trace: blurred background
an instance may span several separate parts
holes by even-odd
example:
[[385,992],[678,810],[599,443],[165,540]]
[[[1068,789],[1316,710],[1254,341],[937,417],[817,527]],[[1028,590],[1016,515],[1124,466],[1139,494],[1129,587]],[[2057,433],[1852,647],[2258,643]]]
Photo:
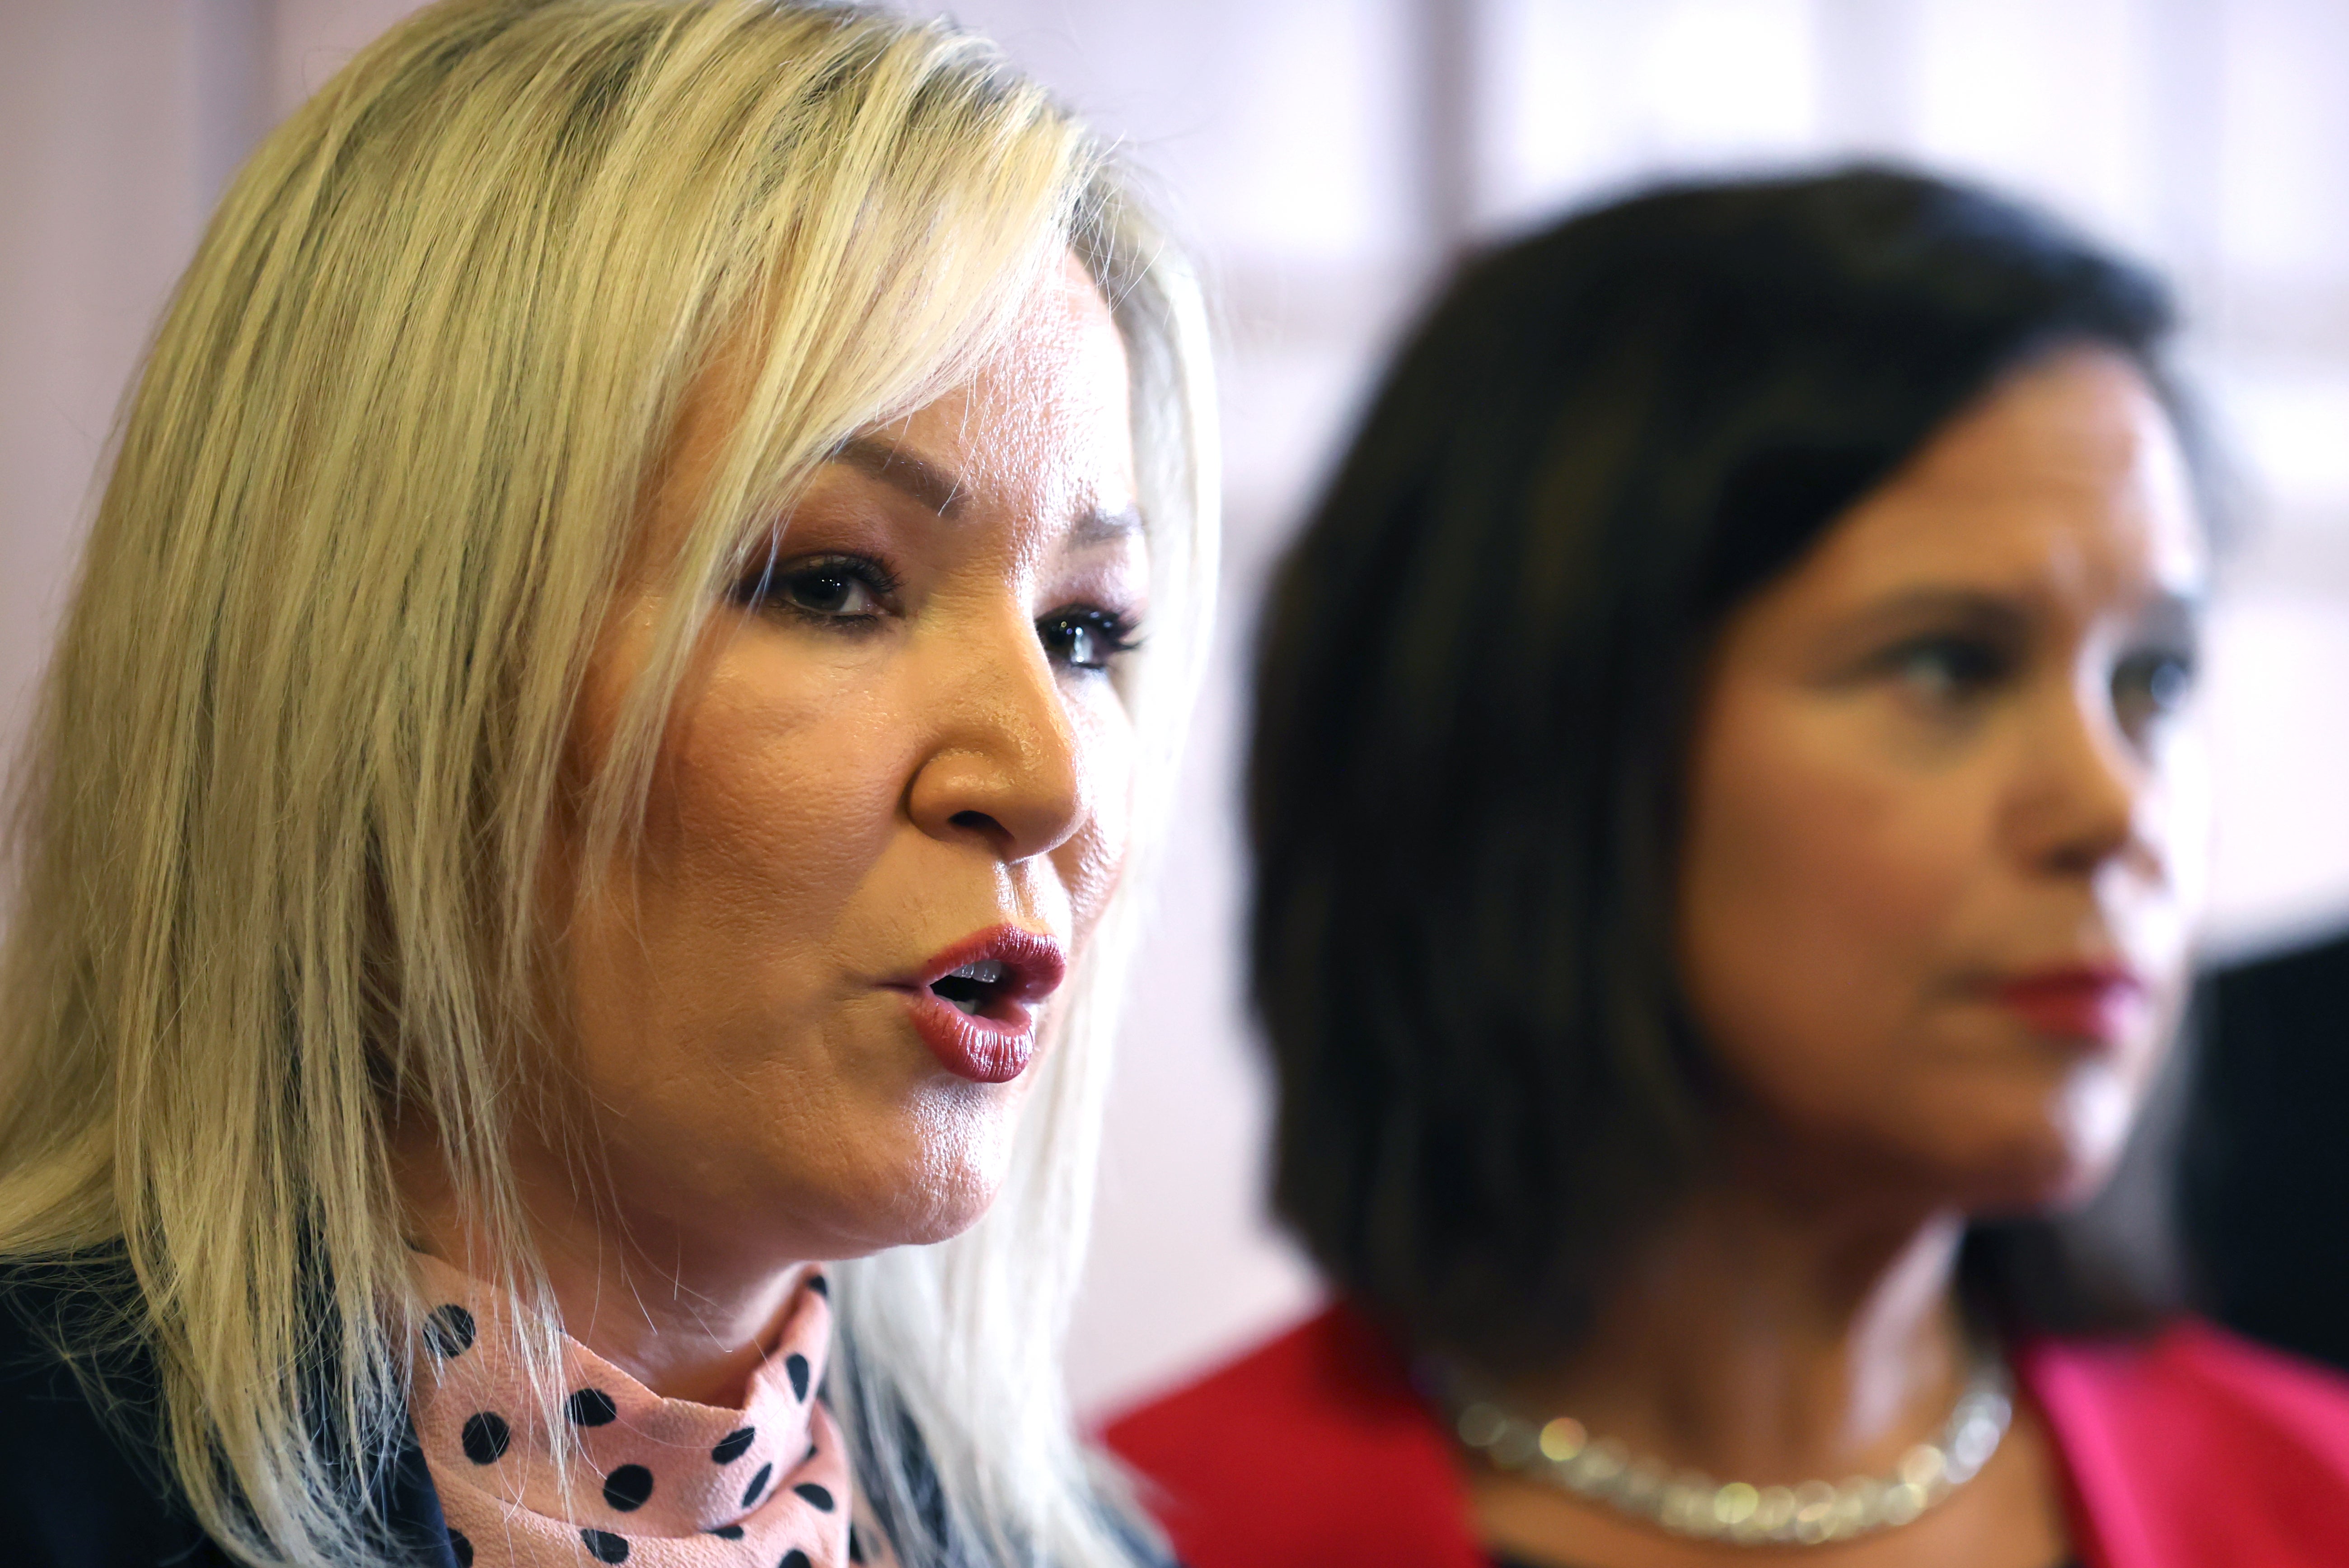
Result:
[[[2341,0],[965,0],[952,14],[989,35],[1123,144],[1206,267],[1220,311],[1229,531],[1223,636],[1184,780],[1184,810],[1118,1072],[1092,1261],[1070,1368],[1080,1408],[1096,1414],[1175,1380],[1299,1314],[1314,1295],[1309,1274],[1263,1216],[1261,1140],[1267,1106],[1236,962],[1242,896],[1235,799],[1242,685],[1260,582],[1348,426],[1380,356],[1461,247],[1656,176],[1889,157],[1982,178],[2033,197],[2169,273],[2189,309],[2189,367],[2240,469],[2247,521],[2211,627],[2209,697],[2219,740],[2220,820],[2210,951],[2229,959],[2283,947],[2349,922],[2349,6]],[[259,135],[409,5],[402,0],[0,0],[0,743],[12,740],[65,593],[113,408],[213,200]]]

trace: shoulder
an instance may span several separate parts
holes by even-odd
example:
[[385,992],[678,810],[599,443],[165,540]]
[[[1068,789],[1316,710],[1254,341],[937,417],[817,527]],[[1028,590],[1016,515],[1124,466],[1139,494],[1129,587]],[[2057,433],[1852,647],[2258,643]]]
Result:
[[141,1428],[153,1419],[153,1385],[135,1358],[101,1356],[97,1344],[109,1286],[105,1272],[0,1263],[0,1522],[13,1548],[9,1562],[42,1568],[87,1568],[170,1561],[192,1564],[219,1562],[191,1522],[171,1507],[160,1465],[140,1437]]
[[[178,1501],[178,1489],[155,1439],[161,1401],[152,1363],[119,1327],[129,1284],[123,1270],[101,1261],[84,1267],[0,1262],[0,1541],[7,1544],[6,1568],[138,1568],[168,1563],[174,1568],[230,1568],[231,1561]],[[406,1430],[389,1463],[369,1467],[375,1511],[391,1535],[422,1563],[454,1568],[435,1491],[420,1452]]]
[[2143,1339],[2116,1341],[2053,1339],[2025,1346],[2016,1358],[2024,1387],[2045,1415],[2070,1478],[2083,1525],[2116,1568],[2142,1562],[2241,1561],[2282,1565],[2333,1562],[2349,1530],[2349,1378],[2189,1318]]
[[2112,1427],[2122,1437],[2135,1422],[2191,1422],[2189,1433],[2136,1431],[2133,1445],[2157,1449],[2251,1443],[2271,1459],[2292,1452],[2349,1483],[2349,1377],[2253,1342],[2190,1317],[2139,1340],[2049,1339],[2028,1346],[2021,1357],[2027,1384],[2053,1418],[2075,1417],[2084,1426]]
[[1311,1568],[1382,1561],[1463,1568],[1483,1562],[1469,1534],[1464,1494],[1442,1429],[1411,1386],[1402,1357],[1376,1329],[1345,1307],[1332,1307],[1190,1384],[1113,1420],[1104,1435],[1112,1449],[1143,1477],[1143,1493],[1189,1568]]

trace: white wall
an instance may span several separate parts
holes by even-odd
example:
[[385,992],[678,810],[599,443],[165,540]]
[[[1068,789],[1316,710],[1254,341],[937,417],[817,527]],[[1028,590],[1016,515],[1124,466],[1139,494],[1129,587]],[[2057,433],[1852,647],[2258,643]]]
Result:
[[[1112,1103],[1102,1207],[1071,1367],[1080,1402],[1095,1410],[1179,1376],[1300,1308],[1311,1280],[1260,1216],[1264,1088],[1237,989],[1238,866],[1233,802],[1242,657],[1262,572],[1335,445],[1382,347],[1452,246],[1662,170],[1749,166],[1862,150],[1922,157],[2036,193],[2174,272],[2196,316],[2193,359],[2247,468],[2257,533],[2237,560],[2212,632],[2210,696],[2223,759],[2214,944],[2244,952],[2349,913],[2349,8],[2333,0],[970,0],[957,10],[1126,141],[1209,264],[1223,302],[1231,533],[1224,645],[1184,780],[1184,814]],[[0,0],[0,713],[12,711],[38,667],[114,402],[218,185],[251,137],[408,6],[403,0]]]
[[150,4],[45,5],[11,0],[0,30],[0,713],[15,704],[41,656],[69,562],[78,520],[115,402],[166,289],[191,247],[206,199],[198,168],[191,26],[184,14]]

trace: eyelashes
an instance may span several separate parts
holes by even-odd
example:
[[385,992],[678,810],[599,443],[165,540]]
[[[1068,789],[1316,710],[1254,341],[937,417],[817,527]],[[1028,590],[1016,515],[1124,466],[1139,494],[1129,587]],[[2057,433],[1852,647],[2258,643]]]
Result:
[[738,583],[732,597],[747,609],[781,610],[813,622],[842,625],[864,625],[877,621],[888,609],[902,587],[899,579],[882,563],[868,557],[846,554],[824,554],[779,562],[771,556],[758,571]]
[[1960,706],[1974,700],[2012,679],[2020,662],[2014,651],[1990,638],[1959,634],[1937,634],[1910,638],[1885,651],[1874,663],[1878,670],[1914,696],[1938,707]]
[[[1996,637],[1945,632],[1904,639],[1870,660],[1869,672],[1889,683],[1920,711],[1955,720],[1977,712],[1987,703],[2028,677],[2027,652]],[[2116,658],[2106,680],[2113,711],[2127,734],[2142,738],[2183,709],[2197,686],[2199,658],[2189,641],[2174,645],[2158,641],[2127,649]]]
[[2199,662],[2195,650],[2182,647],[2145,649],[2122,659],[2113,675],[2112,688],[2116,711],[2130,732],[2137,734],[2178,713],[2187,704],[2198,684]]
[[[748,611],[785,615],[812,627],[841,634],[860,634],[875,629],[890,616],[900,614],[901,579],[884,563],[870,557],[846,553],[823,553],[781,562],[771,557],[737,583],[729,597]],[[1033,622],[1040,641],[1054,665],[1082,672],[1108,672],[1118,657],[1140,646],[1138,618],[1127,612],[1090,603],[1058,606]]]
[[1055,611],[1036,622],[1037,630],[1049,655],[1056,662],[1076,670],[1106,671],[1116,657],[1138,647],[1138,627],[1132,615],[1085,605]]

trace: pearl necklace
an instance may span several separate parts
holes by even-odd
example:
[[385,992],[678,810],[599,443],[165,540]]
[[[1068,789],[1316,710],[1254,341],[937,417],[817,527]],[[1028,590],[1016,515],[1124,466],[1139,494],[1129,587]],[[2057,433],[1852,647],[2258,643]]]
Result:
[[[1844,1542],[1913,1522],[1978,1474],[2002,1443],[2012,1417],[2012,1385],[2002,1356],[1987,1349],[1975,1358],[1965,1389],[1934,1439],[1910,1447],[1889,1476],[1850,1478],[1838,1484],[1816,1480],[1791,1486],[1719,1481],[1694,1470],[1673,1471],[1661,1460],[1635,1455],[1613,1438],[1592,1439],[1581,1422],[1563,1415],[1540,1423],[1519,1416],[1484,1393],[1449,1399],[1459,1440],[1500,1469],[1526,1474],[1679,1536],[1742,1546],[1816,1545]],[[1466,1394],[1459,1378],[1445,1381],[1453,1395]]]

